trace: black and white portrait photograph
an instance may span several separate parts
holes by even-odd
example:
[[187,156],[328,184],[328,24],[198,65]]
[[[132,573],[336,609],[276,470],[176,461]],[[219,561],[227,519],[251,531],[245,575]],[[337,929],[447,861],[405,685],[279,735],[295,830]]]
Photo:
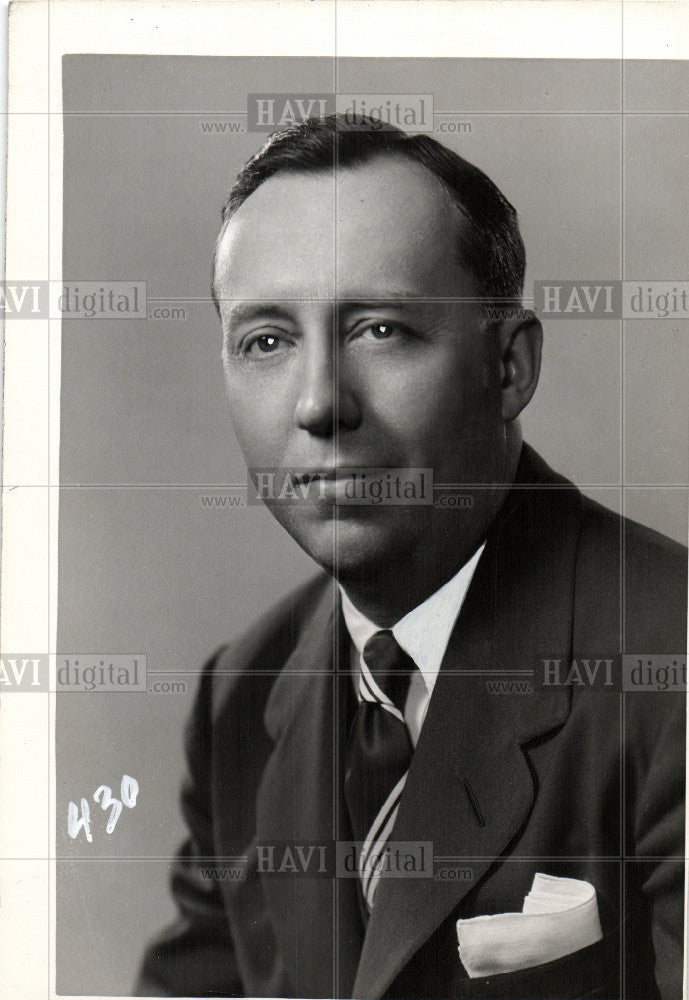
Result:
[[680,1000],[685,994],[685,818],[687,579],[689,492],[689,151],[687,17],[680,4],[384,0],[15,3],[11,12],[4,417],[1,716],[5,718],[0,916],[9,930],[8,997],[227,997],[386,1000]]

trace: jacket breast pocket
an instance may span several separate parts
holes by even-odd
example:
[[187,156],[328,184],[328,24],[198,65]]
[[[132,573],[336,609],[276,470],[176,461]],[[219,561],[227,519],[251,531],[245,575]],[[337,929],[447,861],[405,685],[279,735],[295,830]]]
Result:
[[619,959],[616,939],[609,935],[594,944],[553,961],[513,972],[471,979],[467,977],[458,983],[456,997],[469,1000],[541,1000],[616,1000],[619,996]]

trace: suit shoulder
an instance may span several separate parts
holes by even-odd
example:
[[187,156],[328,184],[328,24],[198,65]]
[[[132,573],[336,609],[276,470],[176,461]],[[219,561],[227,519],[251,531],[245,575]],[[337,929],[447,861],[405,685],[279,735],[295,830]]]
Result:
[[680,581],[687,576],[687,547],[648,527],[616,513],[590,498],[583,496],[583,511],[584,517],[581,540],[582,549],[598,550],[600,558],[616,555],[615,562],[619,562],[620,554],[624,553],[625,573],[636,573],[641,569],[646,579],[666,577]]
[[630,555],[639,555],[664,568],[679,568],[687,563],[687,547],[673,540],[657,531],[618,514],[587,496],[583,496],[584,527],[594,544],[618,543],[622,524],[624,528],[625,547]]
[[282,598],[262,614],[239,635],[221,648],[210,661],[210,670],[213,675],[213,700],[216,705],[226,700],[233,692],[241,679],[256,673],[266,676],[272,684],[276,671],[280,670],[295,647],[314,609],[333,580],[325,573],[320,573]]
[[678,651],[684,648],[687,612],[687,548],[652,529],[617,514],[584,496],[582,525],[577,560],[577,589],[580,600],[585,602],[592,619],[609,612],[618,625],[620,594],[624,602],[624,616],[627,648],[657,653]]
[[293,648],[312,610],[317,604],[331,580],[327,574],[321,573],[287,594],[258,617],[237,637],[224,647],[222,657],[224,663],[232,660],[234,667],[249,670],[265,666],[265,657],[267,653],[270,659],[280,659]]

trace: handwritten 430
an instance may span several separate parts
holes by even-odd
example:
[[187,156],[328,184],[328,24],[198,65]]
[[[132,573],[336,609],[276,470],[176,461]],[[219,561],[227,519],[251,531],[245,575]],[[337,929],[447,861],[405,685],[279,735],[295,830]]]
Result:
[[[100,804],[103,810],[111,810],[106,827],[106,833],[111,835],[119,819],[123,806],[131,809],[135,807],[139,788],[137,780],[125,774],[121,782],[119,799],[112,796],[112,791],[109,785],[100,785],[93,795],[94,801]],[[81,816],[77,806],[73,801],[69,801],[68,812],[68,834],[74,840],[82,829],[88,842],[92,843],[90,808],[88,799],[81,797]]]

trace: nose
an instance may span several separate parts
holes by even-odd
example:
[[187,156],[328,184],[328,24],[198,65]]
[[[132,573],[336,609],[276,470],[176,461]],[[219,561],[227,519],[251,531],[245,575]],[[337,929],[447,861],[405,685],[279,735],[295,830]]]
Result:
[[299,389],[294,415],[297,426],[315,436],[324,437],[332,436],[338,430],[353,430],[361,423],[361,409],[349,374],[346,370],[343,360],[339,357],[333,336],[319,338],[319,342],[304,350]]

